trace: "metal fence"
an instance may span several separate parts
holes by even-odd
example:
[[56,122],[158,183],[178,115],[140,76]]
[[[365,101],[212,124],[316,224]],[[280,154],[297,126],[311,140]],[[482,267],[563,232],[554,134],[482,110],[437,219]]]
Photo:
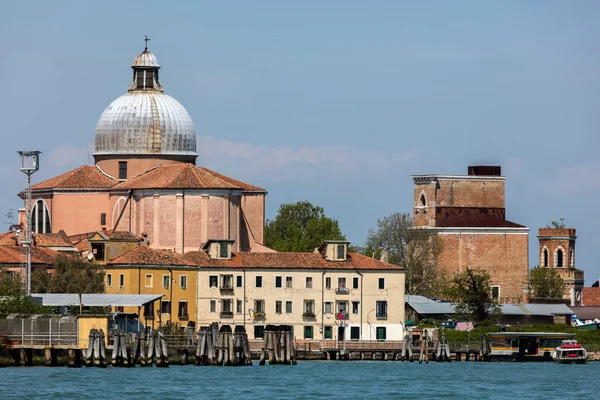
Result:
[[4,319],[0,320],[0,334],[7,336],[13,345],[30,346],[76,346],[78,343],[78,328],[77,321],[71,318],[25,319],[15,318],[17,319]]

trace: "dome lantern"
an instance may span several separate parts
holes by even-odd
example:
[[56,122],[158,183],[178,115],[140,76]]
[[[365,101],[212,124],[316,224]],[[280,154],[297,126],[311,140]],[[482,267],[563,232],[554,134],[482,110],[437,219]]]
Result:
[[187,111],[178,101],[164,93],[163,88],[158,79],[159,64],[155,55],[148,50],[147,43],[150,39],[146,37],[146,46],[143,52],[136,56],[132,65],[133,73],[133,80],[128,88],[128,92],[115,100],[107,107],[100,117],[96,128],[94,156],[97,161],[121,158],[125,156],[148,157],[159,159],[179,160],[183,162],[196,162],[196,136],[193,122]]

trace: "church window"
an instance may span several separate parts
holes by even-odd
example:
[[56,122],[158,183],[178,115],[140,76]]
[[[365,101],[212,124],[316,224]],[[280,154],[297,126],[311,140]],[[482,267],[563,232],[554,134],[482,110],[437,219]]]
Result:
[[556,267],[563,267],[563,253],[562,249],[558,249],[556,253]]
[[426,207],[426,201],[425,196],[423,193],[420,197],[420,206],[422,207]]
[[33,206],[31,213],[31,228],[32,232],[37,233],[51,233],[51,225],[49,212],[45,202],[42,200],[37,200]]
[[545,249],[543,251],[543,265],[544,267],[548,267],[548,257],[549,259],[548,251],[549,250]]
[[106,213],[101,213],[100,216],[100,224],[102,225],[106,225]]
[[125,161],[119,161],[119,178],[120,180],[124,180],[127,179],[127,162]]

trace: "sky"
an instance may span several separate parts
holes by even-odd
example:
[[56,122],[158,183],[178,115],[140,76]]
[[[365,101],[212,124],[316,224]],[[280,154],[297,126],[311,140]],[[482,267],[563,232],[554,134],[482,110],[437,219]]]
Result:
[[57,2],[3,1],[0,16],[0,112],[2,145],[0,149],[0,215],[4,224],[10,221],[4,214],[23,206],[16,194],[25,187],[26,177],[18,169],[18,150],[42,150],[40,170],[32,177],[35,183],[92,162],[95,123],[108,104],[126,91],[131,78],[131,62],[144,48],[144,34],[150,37],[149,49],[158,57],[164,91],[184,104],[195,123],[199,156],[197,164],[267,189],[267,218],[274,218],[280,204],[306,200],[323,207],[328,216],[338,219],[343,232],[353,244],[362,244],[378,219],[394,212],[412,212],[413,190],[411,174],[466,174],[468,165],[501,165],[506,179],[506,216],[510,220],[530,227],[530,266],[538,264],[537,229],[561,218],[577,231],[576,266],[586,272],[586,286],[600,278],[600,264],[593,255],[594,243],[600,243],[600,155],[600,23],[600,1],[377,1],[270,1],[175,2],[147,1]]

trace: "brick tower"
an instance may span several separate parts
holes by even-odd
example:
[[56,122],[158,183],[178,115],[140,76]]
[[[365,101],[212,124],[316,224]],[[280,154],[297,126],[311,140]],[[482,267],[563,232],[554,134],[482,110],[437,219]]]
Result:
[[558,228],[540,228],[538,235],[539,243],[540,267],[551,268],[556,270],[564,281],[565,285],[565,293],[564,298],[570,301],[571,306],[576,306],[581,304],[581,294],[584,283],[584,271],[576,269],[575,264],[575,251],[576,229],[572,228],[556,229]]
[[438,266],[451,278],[453,274],[463,272],[468,268],[483,270],[491,274],[492,296],[495,301],[506,303],[526,302],[528,297],[527,279],[528,263],[528,227],[506,220],[505,197],[505,177],[501,175],[501,166],[482,166],[468,166],[468,175],[429,174],[412,176],[414,184],[414,222],[416,227],[427,229],[440,238],[443,244],[443,249],[438,261]]

